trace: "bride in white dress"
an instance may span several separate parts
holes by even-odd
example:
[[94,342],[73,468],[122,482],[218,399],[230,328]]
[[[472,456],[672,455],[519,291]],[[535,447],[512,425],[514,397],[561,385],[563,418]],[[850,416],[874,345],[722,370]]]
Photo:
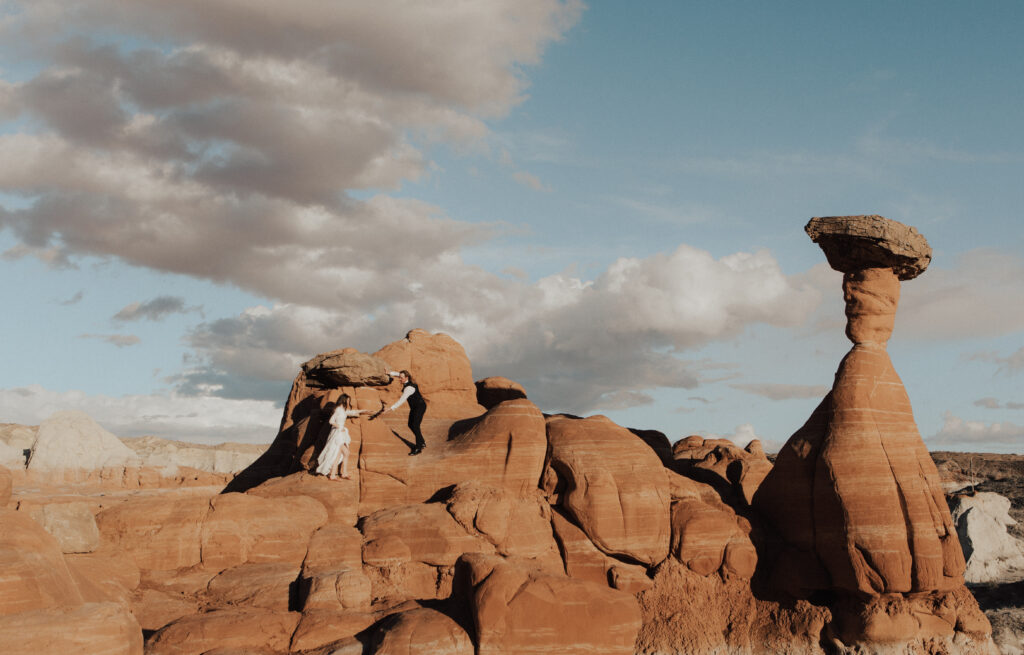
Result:
[[372,411],[351,409],[352,401],[348,394],[343,394],[340,398],[336,408],[328,421],[332,427],[325,446],[319,456],[316,473],[327,476],[333,480],[338,478],[337,474],[339,462],[341,463],[341,479],[351,479],[348,473],[349,447],[351,437],[345,424],[348,417],[355,417]]

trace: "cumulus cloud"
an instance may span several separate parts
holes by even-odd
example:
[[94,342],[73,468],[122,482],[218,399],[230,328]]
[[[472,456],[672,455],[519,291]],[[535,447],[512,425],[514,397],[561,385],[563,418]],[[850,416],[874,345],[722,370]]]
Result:
[[[207,0],[68,3],[36,0],[18,5],[0,21],[0,39],[31,49],[43,66],[34,77],[0,87],[5,115],[24,118],[0,134],[0,190],[24,201],[0,208],[0,224],[18,243],[5,257],[37,256],[61,266],[87,254],[235,286],[267,300],[237,316],[206,321],[190,333],[188,367],[171,380],[180,393],[229,399],[280,399],[299,362],[316,353],[346,345],[373,351],[415,326],[449,333],[465,345],[478,373],[512,376],[555,409],[579,412],[647,402],[646,390],[658,387],[695,388],[716,365],[686,354],[716,340],[736,337],[752,324],[797,325],[819,301],[820,291],[784,274],[768,251],[720,257],[685,245],[644,259],[621,258],[591,280],[564,273],[533,281],[496,276],[464,262],[461,251],[493,236],[500,227],[460,222],[428,203],[391,193],[405,182],[430,174],[427,146],[435,142],[487,149],[491,119],[500,118],[525,97],[525,71],[577,21],[583,6],[576,0],[502,0],[484,3],[356,3]],[[166,297],[126,306],[118,320],[158,317],[185,307]],[[89,38],[96,28],[106,37],[102,43]]]
[[966,420],[947,411],[944,415],[942,428],[928,439],[929,445],[940,446],[952,446],[958,449],[973,450],[988,448],[1001,451],[1016,452],[1024,441],[1024,426],[1009,422],[988,422]]
[[[85,253],[234,285],[275,301],[325,307],[346,303],[371,312],[381,298],[409,296],[408,280],[430,277],[432,269],[454,266],[454,252],[489,235],[488,229],[452,220],[428,204],[385,194],[428,171],[422,145],[438,140],[454,144],[487,143],[488,119],[500,117],[525,97],[524,67],[538,63],[544,49],[577,21],[583,5],[573,0],[533,0],[484,3],[335,3],[319,1],[241,3],[226,0],[123,3],[107,0],[72,6],[49,0],[13,4],[0,25],[0,39],[29,48],[46,64],[34,78],[0,86],[4,116],[18,110],[32,127],[0,134],[0,191],[24,197],[26,206],[0,207],[0,225],[22,242],[6,256],[47,255],[56,263]],[[91,29],[112,37],[102,43],[89,39]]]
[[105,428],[121,437],[152,435],[164,438],[214,444],[229,441],[255,443],[270,443],[276,434],[281,418],[281,409],[271,402],[250,400],[241,401],[213,397],[195,398],[175,394],[110,396],[88,394],[80,391],[55,392],[38,385],[0,390],[0,414],[6,421],[34,426],[58,411],[73,409],[86,412]]
[[134,321],[142,319],[157,321],[171,314],[198,311],[198,307],[187,307],[183,298],[172,296],[160,296],[144,302],[138,301],[126,305],[113,316],[114,321]]
[[136,335],[124,334],[97,334],[88,333],[79,335],[79,338],[100,340],[121,348],[137,345],[141,342],[140,338]]
[[423,286],[405,298],[380,305],[372,315],[354,308],[329,309],[289,304],[254,307],[233,318],[203,323],[189,336],[196,355],[196,366],[177,381],[182,392],[212,392],[231,397],[244,397],[258,380],[269,398],[280,398],[282,382],[293,379],[298,363],[316,353],[349,345],[370,352],[402,336],[411,326],[447,333],[465,345],[477,376],[504,375],[523,383],[531,397],[543,398],[547,409],[577,413],[648,403],[645,390],[660,387],[694,388],[720,367],[712,361],[687,358],[685,354],[715,340],[737,336],[750,324],[797,325],[818,303],[819,293],[786,277],[769,252],[738,253],[716,260],[708,252],[685,246],[644,259],[622,258],[590,281],[559,273],[531,283],[476,271],[471,285],[438,270],[442,284]]
[[799,398],[822,398],[830,391],[829,387],[820,385],[801,385],[777,383],[753,383],[751,384],[730,384],[732,388],[768,398],[772,400],[783,400]]

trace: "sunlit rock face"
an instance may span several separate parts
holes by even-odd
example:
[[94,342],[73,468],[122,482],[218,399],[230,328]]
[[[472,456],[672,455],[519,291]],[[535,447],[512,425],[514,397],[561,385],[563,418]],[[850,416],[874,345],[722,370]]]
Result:
[[[910,279],[923,272],[931,258],[927,242],[914,229],[877,216],[813,218],[806,231],[824,249],[832,267],[844,272],[843,287],[847,319],[846,334],[854,345],[841,362],[832,389],[801,429],[790,438],[755,496],[754,505],[780,533],[786,546],[778,561],[776,580],[796,595],[806,595],[820,588],[843,592],[856,601],[850,608],[833,608],[846,639],[870,639],[879,621],[895,620],[882,611],[863,612],[866,600],[890,594],[941,593],[962,589],[965,563],[937,472],[917,429],[908,396],[886,350],[899,300],[900,279]],[[909,639],[931,630],[913,619],[885,639]],[[857,613],[876,618],[859,623],[842,618]],[[964,606],[965,616],[979,613],[975,608]]]

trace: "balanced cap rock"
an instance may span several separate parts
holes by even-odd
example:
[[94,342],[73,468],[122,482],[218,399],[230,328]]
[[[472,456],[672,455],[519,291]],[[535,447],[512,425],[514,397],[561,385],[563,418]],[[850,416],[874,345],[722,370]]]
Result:
[[871,268],[890,268],[900,280],[913,279],[925,271],[931,260],[931,249],[925,238],[913,227],[876,215],[813,217],[805,227],[805,232],[822,248],[831,267],[840,272],[849,273]]

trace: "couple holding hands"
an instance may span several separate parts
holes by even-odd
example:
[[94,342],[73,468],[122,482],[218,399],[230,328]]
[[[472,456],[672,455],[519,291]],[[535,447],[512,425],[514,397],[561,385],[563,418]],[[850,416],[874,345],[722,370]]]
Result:
[[[325,446],[318,459],[316,473],[328,476],[331,480],[338,479],[337,473],[340,465],[342,479],[351,479],[348,470],[350,435],[345,424],[348,417],[354,418],[374,411],[368,409],[360,410],[352,408],[353,400],[348,394],[343,394],[329,420],[332,427]],[[399,380],[403,386],[401,397],[390,407],[384,407],[370,419],[388,411],[393,411],[407,402],[410,409],[408,425],[417,440],[409,455],[417,455],[423,451],[425,444],[420,427],[426,408],[426,403],[418,387],[407,370],[401,371],[389,371],[390,376]]]

